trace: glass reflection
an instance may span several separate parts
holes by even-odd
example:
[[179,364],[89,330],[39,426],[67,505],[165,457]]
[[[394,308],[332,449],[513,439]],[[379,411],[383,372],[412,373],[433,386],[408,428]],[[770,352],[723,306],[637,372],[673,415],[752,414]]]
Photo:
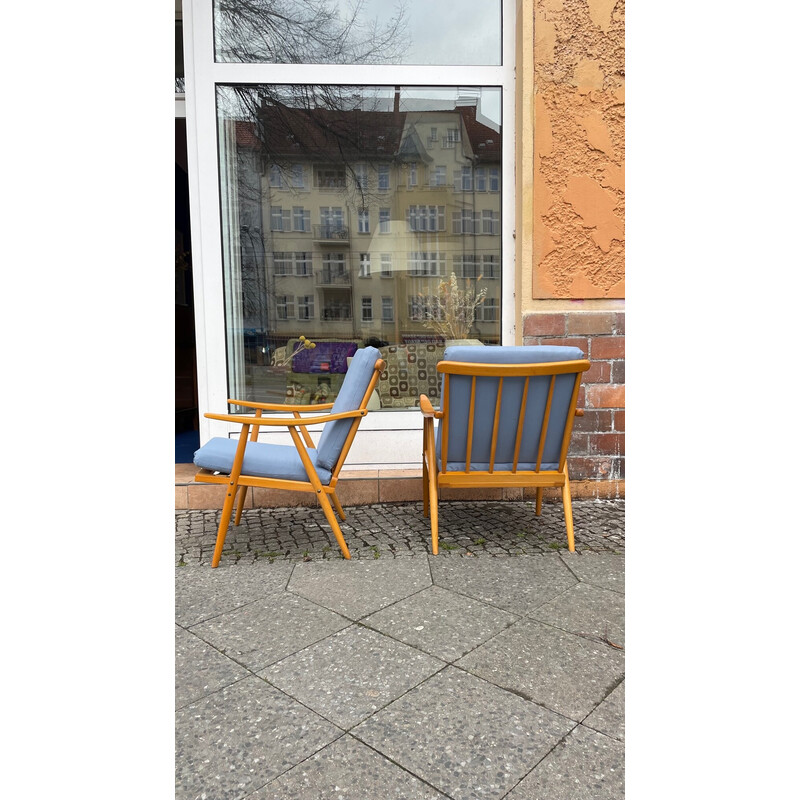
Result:
[[458,65],[501,65],[501,0],[462,0],[458,3],[432,3],[427,0],[406,0],[392,4],[382,0],[359,0],[355,3],[337,0],[214,0],[215,22],[215,58],[222,62],[260,63]]
[[501,134],[498,89],[302,86],[218,87],[221,153],[224,262],[230,396],[273,402],[322,403],[334,400],[355,348],[369,344],[380,348],[392,367],[380,385],[380,408],[404,408],[416,405],[421,392],[435,398],[438,392],[436,366],[448,338],[469,338],[492,344],[500,342],[501,252]]

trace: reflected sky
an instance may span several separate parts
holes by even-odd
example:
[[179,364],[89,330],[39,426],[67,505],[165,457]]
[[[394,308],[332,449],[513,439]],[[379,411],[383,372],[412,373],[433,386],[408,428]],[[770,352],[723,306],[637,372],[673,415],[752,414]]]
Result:
[[[501,0],[459,0],[455,2],[433,2],[429,0],[404,0],[410,45],[401,63],[425,65],[501,65]],[[363,0],[363,14],[365,18],[377,18],[379,25],[387,23],[398,12],[398,3],[387,0]],[[340,8],[347,9],[350,3],[340,1]]]

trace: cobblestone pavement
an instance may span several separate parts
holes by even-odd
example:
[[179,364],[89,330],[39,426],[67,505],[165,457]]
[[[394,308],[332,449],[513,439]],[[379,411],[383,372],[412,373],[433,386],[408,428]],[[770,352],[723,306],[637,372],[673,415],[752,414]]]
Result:
[[[440,555],[470,557],[553,553],[567,547],[563,508],[560,502],[544,503],[540,517],[536,517],[533,503],[508,501],[440,502],[439,511]],[[320,508],[297,507],[276,509],[260,508],[243,511],[240,527],[229,527],[221,564],[286,561],[311,561],[342,558],[338,547]],[[422,515],[422,503],[396,503],[345,508],[347,518],[341,527],[353,559],[372,559],[427,555],[430,551],[430,521]],[[625,554],[624,499],[608,500],[573,500],[576,552],[605,552]],[[176,512],[176,565],[210,564],[221,511],[183,510]]]

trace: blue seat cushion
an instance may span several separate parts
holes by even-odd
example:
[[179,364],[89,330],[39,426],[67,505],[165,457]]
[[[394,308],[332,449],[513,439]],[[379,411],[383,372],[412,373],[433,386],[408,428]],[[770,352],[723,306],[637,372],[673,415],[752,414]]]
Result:
[[[331,414],[342,413],[358,409],[365,395],[374,371],[375,363],[380,357],[380,353],[376,348],[369,346],[358,350],[350,363],[344,381],[331,410]],[[317,466],[326,470],[332,470],[338,460],[347,437],[353,423],[353,419],[344,419],[326,423],[317,445]]]
[[[308,476],[295,446],[252,442],[247,442],[243,463],[242,474],[263,477],[308,482]],[[214,437],[194,453],[194,464],[198,467],[227,474],[231,471],[239,439]],[[318,462],[318,450],[308,449],[309,456],[323,485],[329,485],[332,476],[330,470],[320,466]]]
[[[584,359],[583,352],[576,346],[450,346],[445,351],[443,360],[473,363],[507,364],[544,363]],[[460,471],[465,469],[471,387],[472,376],[450,375],[448,458],[447,471]],[[474,425],[470,469],[488,471],[499,378],[479,377],[476,382]],[[494,466],[495,470],[510,470],[513,466],[518,420],[525,378],[506,378],[504,382]],[[517,469],[535,470],[542,422],[549,388],[550,376],[531,378],[524,415],[524,424]],[[557,469],[575,373],[556,376],[555,386],[541,466],[543,470]],[[437,456],[441,464],[441,422],[437,427]]]

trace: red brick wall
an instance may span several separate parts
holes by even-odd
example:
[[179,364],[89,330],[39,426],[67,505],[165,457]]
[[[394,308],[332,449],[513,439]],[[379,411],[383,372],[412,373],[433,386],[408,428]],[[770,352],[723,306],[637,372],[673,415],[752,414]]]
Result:
[[578,346],[592,363],[590,368],[585,374],[577,406],[584,409],[584,416],[575,418],[569,462],[570,480],[624,481],[625,438],[625,311],[579,311],[557,312],[526,313],[523,322],[523,345],[548,344]]

